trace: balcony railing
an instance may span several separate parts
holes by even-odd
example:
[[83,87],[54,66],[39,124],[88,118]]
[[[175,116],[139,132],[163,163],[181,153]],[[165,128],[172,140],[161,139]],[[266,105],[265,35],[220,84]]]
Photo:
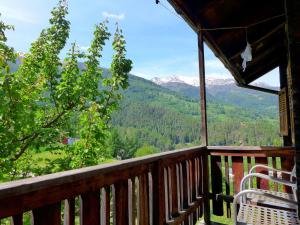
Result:
[[[122,225],[133,224],[150,225],[176,224],[193,225],[200,219],[204,218],[209,223],[210,211],[210,197],[212,201],[213,214],[222,215],[231,216],[230,202],[233,194],[239,191],[239,182],[252,164],[259,163],[272,163],[278,168],[290,169],[294,155],[294,150],[290,148],[231,147],[196,147],[187,149],[158,154],[151,156],[121,161],[116,163],[97,166],[5,183],[0,185],[0,219],[10,217],[14,225],[23,224],[24,215],[30,215],[32,224],[53,225],[60,224],[73,225],[79,220],[82,225],[107,225],[111,224]],[[259,180],[255,182],[263,188],[267,188],[268,183]],[[279,188],[273,184],[272,188]]]

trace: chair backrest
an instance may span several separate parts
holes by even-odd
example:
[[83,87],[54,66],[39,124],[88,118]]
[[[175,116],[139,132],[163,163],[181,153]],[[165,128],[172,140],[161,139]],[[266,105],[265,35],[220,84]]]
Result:
[[[293,182],[296,180],[297,180],[296,171],[296,164],[295,164],[291,172],[290,181]],[[292,188],[293,194],[296,201],[298,201],[297,194],[297,186],[296,186]]]
[[296,164],[295,164],[291,172],[290,181],[294,181],[294,178],[296,178]]

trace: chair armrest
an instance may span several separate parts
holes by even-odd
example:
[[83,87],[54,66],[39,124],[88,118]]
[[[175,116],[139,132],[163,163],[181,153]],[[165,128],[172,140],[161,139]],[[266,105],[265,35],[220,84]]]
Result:
[[278,172],[283,173],[288,175],[292,175],[292,172],[291,171],[287,171],[281,170],[268,166],[260,164],[258,165],[256,165],[251,168],[249,172],[249,174],[252,173],[256,173],[254,172],[256,168],[263,168],[268,170],[268,171],[272,170],[270,171],[274,171],[278,173]]
[[233,204],[234,225],[237,225],[237,216],[238,212],[237,211],[237,205],[239,200],[240,202],[240,199],[248,194],[261,195],[267,198],[274,199],[278,201],[280,201],[286,203],[292,204],[296,206],[297,206],[297,202],[292,200],[287,199],[282,197],[277,196],[267,193],[262,192],[262,191],[249,190],[245,190],[240,192],[234,197]]
[[273,182],[281,184],[292,187],[292,188],[296,188],[296,183],[294,182],[289,181],[281,179],[276,178],[265,174],[257,173],[253,173],[246,175],[241,181],[240,185],[240,189],[241,191],[245,190],[245,185],[247,180],[251,180],[250,179],[255,177],[264,179],[269,180]]

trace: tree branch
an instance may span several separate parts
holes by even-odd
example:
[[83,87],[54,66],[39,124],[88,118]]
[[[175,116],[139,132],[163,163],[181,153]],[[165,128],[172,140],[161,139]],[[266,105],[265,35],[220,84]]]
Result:
[[[30,145],[41,133],[41,132],[36,133],[36,132],[23,138],[20,140],[26,141],[24,140],[28,140],[23,146],[20,150],[21,151],[17,152],[11,160],[13,162],[20,158],[25,152],[26,150]],[[48,128],[50,127],[58,121],[62,116],[66,114],[68,110],[72,109],[74,107],[69,106],[69,108],[67,110],[63,111],[60,113],[54,118],[46,124],[41,127],[43,128]]]

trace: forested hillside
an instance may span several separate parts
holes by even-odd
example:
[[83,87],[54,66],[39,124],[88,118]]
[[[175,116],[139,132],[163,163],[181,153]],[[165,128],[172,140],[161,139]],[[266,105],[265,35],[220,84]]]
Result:
[[[152,82],[132,75],[130,78],[130,87],[124,93],[124,98],[121,103],[120,108],[113,116],[112,125],[117,129],[121,136],[131,138],[136,137],[138,142],[150,144],[158,148],[162,151],[200,143],[199,137],[200,131],[200,118],[199,89],[190,85],[175,83],[162,86],[157,85]],[[278,114],[277,97],[272,95],[245,89],[239,88],[234,85],[219,86],[208,86],[208,109],[209,145],[279,145],[281,144],[278,132]]]

